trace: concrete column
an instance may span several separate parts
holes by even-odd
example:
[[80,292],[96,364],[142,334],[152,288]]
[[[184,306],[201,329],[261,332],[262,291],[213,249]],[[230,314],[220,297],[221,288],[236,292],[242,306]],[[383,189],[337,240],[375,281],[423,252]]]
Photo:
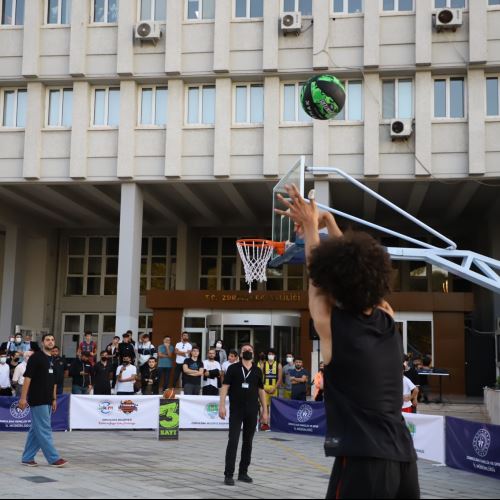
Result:
[[[415,154],[419,161],[415,160],[415,176],[429,176],[432,172],[432,118],[433,114],[432,107],[433,83],[431,71],[422,71],[416,73],[415,80],[415,102],[419,104],[415,108]],[[425,165],[426,170],[421,164]]]
[[279,1],[268,1],[264,1],[264,21],[263,38],[264,42],[263,51],[263,71],[274,72],[278,70],[279,62],[279,38],[280,34],[279,29],[279,25],[281,2]]
[[176,271],[176,290],[187,290],[188,258],[189,249],[188,238],[188,226],[185,224],[180,224],[177,229],[177,248]]
[[134,177],[135,149],[135,128],[137,117],[137,108],[136,85],[134,81],[122,81],[120,87],[120,120],[118,146],[118,155],[117,176],[122,179],[131,179]]
[[424,66],[431,65],[432,59],[432,32],[433,28],[432,23],[432,16],[434,0],[420,0],[415,1],[416,17],[416,66]]
[[230,78],[218,78],[216,81],[216,106],[214,162],[214,176],[219,177],[226,177],[230,176],[231,170],[231,129],[232,113],[228,113],[227,105],[232,99],[231,91],[232,87]]
[[28,8],[25,9],[24,27],[23,34],[23,48],[22,75],[25,77],[37,77],[39,73],[40,49],[40,29],[43,22],[44,10],[46,3],[42,1],[31,1]]
[[87,34],[88,30],[88,24],[90,17],[90,2],[81,1],[72,2],[70,52],[69,71],[71,76],[78,77],[84,76],[86,72]]
[[14,331],[15,324],[22,324],[23,304],[24,262],[24,248],[21,231],[17,226],[7,226],[6,229],[4,249],[2,289],[0,307],[0,334],[5,341]]
[[215,19],[214,55],[214,64],[213,68],[214,72],[228,73],[230,69],[230,48],[231,28],[232,0],[217,0]]
[[275,176],[279,175],[279,124],[280,120],[277,103],[280,103],[280,79],[277,77],[266,77],[264,84],[265,93],[264,96],[264,143],[263,174],[266,176]]
[[329,137],[329,120],[313,120],[313,165],[316,167],[325,167],[329,166],[329,146],[330,142]]
[[131,76],[134,71],[134,28],[137,18],[137,0],[120,0],[120,9],[118,23],[118,38],[117,73],[121,76]]
[[73,179],[85,179],[87,176],[88,136],[88,129],[90,122],[90,94],[91,90],[88,82],[75,82],[73,88],[73,119],[71,135],[70,177]]
[[116,316],[116,331],[119,336],[129,329],[137,335],[140,298],[141,247],[142,241],[143,213],[143,196],[141,188],[135,183],[122,184],[121,193],[121,202],[119,248],[118,281]]
[[469,131],[469,174],[473,175],[478,174],[484,174],[486,171],[485,162],[486,164],[486,149],[485,136],[486,132],[485,121],[485,102],[486,98],[485,93],[485,74],[483,69],[469,69],[468,74],[468,97],[469,103],[468,107],[469,117],[468,121]]
[[330,2],[326,1],[313,2],[313,17],[314,21],[313,30],[313,55],[313,69],[316,70],[325,70],[329,68],[330,64],[328,52],[329,48],[329,37],[330,15]]
[[487,6],[487,2],[482,0],[469,0],[469,41],[470,63],[473,64],[486,64],[488,57],[488,43]]
[[379,73],[375,74],[365,74],[364,85],[364,176],[376,176],[380,174],[379,159],[379,140],[380,106],[379,102],[376,96],[379,95]]
[[181,55],[182,51],[182,38],[183,22],[184,2],[173,1],[175,2],[167,2],[167,21],[165,37],[166,38],[165,61],[165,72],[169,75],[180,75],[182,68],[182,59]]
[[184,101],[184,84],[182,80],[170,80],[168,90],[168,110],[166,134],[165,174],[166,177],[180,177],[182,174],[182,130],[184,119],[183,105]]
[[40,178],[41,174],[41,157],[42,139],[41,130],[44,125],[45,113],[45,88],[43,84],[36,82],[28,83],[27,110],[27,118],[25,128],[25,139],[23,169],[23,177],[26,179],[35,180]]
[[[314,184],[315,194],[315,198],[317,202],[325,205],[330,206],[330,182],[327,180],[315,180]],[[305,193],[306,195],[309,193]]]
[[380,19],[379,12],[380,6],[378,1],[368,1],[364,1],[364,67],[378,67],[380,63]]

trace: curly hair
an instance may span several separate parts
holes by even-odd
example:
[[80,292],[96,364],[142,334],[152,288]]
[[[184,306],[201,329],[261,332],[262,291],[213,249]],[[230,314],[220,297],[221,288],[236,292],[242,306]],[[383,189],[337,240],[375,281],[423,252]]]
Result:
[[341,237],[324,240],[312,252],[309,266],[309,274],[313,284],[326,295],[338,301],[346,311],[358,314],[379,304],[390,291],[392,268],[390,258],[385,249],[372,237],[368,234],[363,232],[348,231]]

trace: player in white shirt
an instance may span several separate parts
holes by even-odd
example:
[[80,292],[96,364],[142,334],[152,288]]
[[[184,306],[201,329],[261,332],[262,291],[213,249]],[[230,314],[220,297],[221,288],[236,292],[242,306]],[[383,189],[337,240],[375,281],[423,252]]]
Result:
[[178,342],[175,347],[176,362],[173,387],[175,388],[180,377],[183,372],[184,361],[189,358],[193,347],[191,343],[189,343],[189,334],[183,331],[181,342]]
[[407,413],[413,413],[413,408],[417,406],[418,389],[415,385],[410,379],[403,375],[403,403],[402,412]]
[[130,356],[126,355],[123,358],[123,364],[118,367],[116,374],[117,375],[116,392],[117,395],[135,395],[134,384],[137,378],[137,370],[136,366],[132,365]]
[[205,371],[203,381],[203,385],[202,394],[205,395],[215,396],[219,395],[219,383],[221,372],[221,367],[220,363],[216,359],[216,350],[211,348],[208,352],[208,359],[203,362],[204,367]]

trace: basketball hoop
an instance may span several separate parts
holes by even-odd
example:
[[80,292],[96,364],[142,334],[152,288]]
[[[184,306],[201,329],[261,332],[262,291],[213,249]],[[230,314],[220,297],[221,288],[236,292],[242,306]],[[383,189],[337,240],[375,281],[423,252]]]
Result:
[[267,265],[275,249],[280,254],[284,253],[285,247],[285,243],[275,242],[269,240],[259,239],[242,239],[237,241],[237,247],[244,266],[245,274],[245,280],[249,287],[250,294],[252,290],[252,284],[254,281],[263,282],[267,281],[267,275],[266,273]]

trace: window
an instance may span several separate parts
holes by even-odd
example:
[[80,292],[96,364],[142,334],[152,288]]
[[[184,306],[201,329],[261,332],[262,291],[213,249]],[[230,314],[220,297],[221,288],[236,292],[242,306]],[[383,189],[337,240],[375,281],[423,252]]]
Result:
[[333,10],[334,14],[358,14],[363,12],[363,0],[333,0]]
[[435,7],[436,9],[443,8],[466,8],[466,0],[435,0]]
[[118,127],[120,115],[120,88],[103,88],[101,89],[95,89],[94,96],[93,126],[101,126]]
[[0,0],[1,14],[1,24],[9,26],[18,25],[24,25],[24,20],[25,0]]
[[94,0],[93,5],[93,23],[118,23],[118,4],[119,0]]
[[500,7],[500,0],[488,0],[488,5],[490,6],[494,6],[499,5]]
[[187,122],[189,124],[194,125],[198,124],[211,125],[215,124],[215,86],[211,85],[203,85],[205,86],[189,87],[188,90],[188,99]]
[[362,81],[354,80],[352,81],[344,81],[342,82],[346,91],[346,98],[344,107],[340,113],[335,116],[334,120],[341,121],[363,121],[363,85]]
[[201,239],[200,250],[200,290],[237,290],[237,283],[241,281],[242,275],[241,265],[237,258],[236,238],[229,238],[207,237]]
[[26,121],[27,93],[27,89],[12,89],[12,90],[3,90],[2,109],[2,126],[10,128],[24,128]]
[[141,0],[140,13],[140,21],[166,21],[166,0]]
[[[298,264],[288,264],[279,269],[267,269],[267,281],[261,286],[267,291],[303,291],[305,288],[305,280],[304,278],[305,266]],[[257,290],[257,285],[255,287]]]
[[141,295],[145,294],[147,290],[155,289],[164,290],[175,289],[177,238],[161,237],[143,237],[142,242],[141,273]]
[[465,93],[464,78],[460,77],[451,77],[453,78],[439,79],[434,79],[434,118],[465,118]]
[[312,122],[312,118],[308,115],[305,112],[300,104],[300,95],[304,82],[298,83],[284,84],[283,89],[283,122],[292,123],[290,122],[308,123]]
[[263,18],[263,4],[264,0],[235,0],[235,18]]
[[499,101],[499,81],[498,77],[490,77],[486,79],[487,106],[487,116],[500,116]]
[[394,118],[407,119],[413,117],[413,83],[411,79],[397,79],[393,80],[384,80],[382,84],[383,90],[383,119],[392,119]]
[[49,92],[48,115],[47,123],[48,127],[61,127],[70,128],[72,124],[73,98],[73,90],[69,88],[63,89],[50,89]]
[[48,7],[47,24],[70,25],[71,23],[71,0],[48,0]]
[[251,84],[247,85],[237,85],[235,91],[235,123],[263,123],[264,119],[264,89],[263,85],[257,84]]
[[293,12],[300,11],[303,16],[312,16],[312,0],[283,0],[283,12]]
[[187,0],[187,18],[190,20],[211,20],[215,19],[215,0]]
[[383,0],[383,11],[406,12],[412,12],[414,9],[413,0]]
[[167,87],[146,87],[141,89],[140,115],[139,124],[143,126],[165,126],[167,122],[167,100],[168,92]]

